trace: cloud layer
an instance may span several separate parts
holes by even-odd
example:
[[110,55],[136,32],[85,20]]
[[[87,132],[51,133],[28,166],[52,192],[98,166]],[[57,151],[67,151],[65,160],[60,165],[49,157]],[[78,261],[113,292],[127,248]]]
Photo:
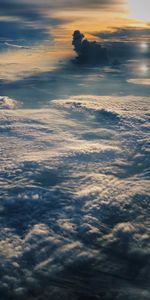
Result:
[[144,42],[145,41],[150,42],[150,28],[142,28],[138,27],[136,28],[129,27],[125,28],[120,28],[113,31],[108,31],[99,33],[96,33],[96,36],[98,36],[104,40],[107,41],[117,41],[136,42],[140,41]]
[[2,261],[0,290],[3,299],[33,299],[44,300],[50,298],[56,300],[62,297],[66,300],[95,299],[107,299],[116,298],[120,300],[149,299],[149,261],[150,257],[149,246],[149,186],[148,182],[149,174],[149,143],[148,134],[149,124],[148,97],[124,96],[83,96],[79,95],[65,100],[54,100],[46,109],[10,110],[2,109],[1,114],[1,176],[2,198],[0,210],[1,216],[1,261]]
[[50,33],[50,29],[64,22],[60,19],[52,17],[54,15],[48,16],[46,9],[47,9],[43,4],[43,8],[37,4],[39,3],[22,1],[18,1],[12,0],[14,1],[6,0],[7,1],[0,0],[1,9],[0,14],[2,20],[0,20],[0,28],[1,30],[0,39],[10,40],[14,41],[15,40],[21,40],[26,42],[26,43],[30,42],[31,44],[38,43],[42,40],[47,40],[51,38]]

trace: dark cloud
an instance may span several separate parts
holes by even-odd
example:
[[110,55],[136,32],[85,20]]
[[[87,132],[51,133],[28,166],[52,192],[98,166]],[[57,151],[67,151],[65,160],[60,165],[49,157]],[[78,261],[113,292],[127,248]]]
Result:
[[133,42],[142,41],[146,40],[150,42],[150,27],[148,28],[143,28],[135,27],[137,28],[130,27],[126,27],[128,28],[120,28],[110,32],[110,31],[103,32],[97,33],[95,33],[95,35],[101,38],[106,41],[128,41],[126,42],[130,41]]
[[[128,27],[126,28],[119,28],[112,32],[106,31],[107,32],[96,33],[96,37],[97,36],[104,40],[105,45],[107,45],[109,53],[110,58],[113,57],[121,59],[125,58],[145,58],[145,59],[150,57],[150,28],[132,28]],[[142,49],[142,43],[146,43],[146,47]]]
[[8,0],[4,1],[5,0],[0,0],[0,15],[3,16],[7,16],[23,18],[27,20],[32,20],[30,21],[37,20],[41,19],[41,14],[37,7],[32,3],[28,4],[22,1]]
[[5,0],[0,0],[0,16],[7,17],[19,17],[17,18],[22,19],[25,21],[35,22],[38,23],[45,22],[49,24],[55,25],[59,24],[59,20],[52,17],[47,17],[47,12],[46,8],[47,8],[46,2],[44,6],[44,2],[40,5],[37,1],[36,3],[33,1],[28,2],[26,1],[8,0],[4,1]]
[[0,22],[0,39],[18,40],[19,39],[28,41],[33,43],[50,38],[49,30],[51,27],[59,25],[63,22],[61,19],[50,17],[48,17],[44,11],[44,5],[43,9],[37,5],[33,2],[30,3],[28,2],[13,0],[0,0],[0,16],[4,17]]
[[29,42],[32,43],[36,42],[40,40],[48,39],[50,36],[47,31],[43,28],[35,28],[25,23],[17,21],[0,21],[0,38],[3,40],[18,40],[25,41],[25,43]]
[[74,47],[74,49],[78,56],[77,59],[79,63],[106,63],[108,60],[107,49],[104,47],[103,47],[98,43],[91,41],[87,41],[89,40],[85,39],[83,34],[78,30],[77,30],[73,33],[73,37],[72,44]]
[[[110,31],[97,33],[94,35],[103,39],[101,42],[95,42],[85,39],[83,34],[78,30],[73,33],[73,37],[72,44],[74,47],[74,49],[78,56],[76,62],[83,63],[103,63],[105,64],[109,62],[115,64],[121,63],[124,59],[135,58],[150,58],[150,38],[149,40],[150,29],[148,28],[141,29],[141,28],[121,28],[113,32],[108,32]],[[145,48],[142,49],[142,43],[147,43]]]
[[[5,0],[9,3],[12,2],[16,4],[17,5],[35,5],[35,7],[44,8],[48,7],[54,9],[67,9],[72,9],[72,7],[75,7],[79,9],[83,8],[85,9],[92,8],[96,8],[109,9],[113,7],[120,9],[120,7],[126,3],[126,0],[83,0],[79,0],[75,1],[71,0],[69,2],[66,0],[55,0],[57,1],[47,0],[42,1],[38,0],[35,4],[35,1],[22,1],[22,3],[19,2],[21,1],[13,0]],[[3,2],[5,1],[3,0],[2,0]]]
[[72,0],[68,2],[67,0],[62,0],[64,1],[58,0],[50,4],[52,7],[56,9],[57,8],[64,7],[68,9],[72,9],[72,7],[75,7],[79,9],[85,8],[83,9],[89,9],[94,8],[92,9],[99,8],[109,10],[110,8],[115,7],[115,9],[116,9],[120,10],[122,5],[127,1],[123,0],[92,0],[94,1],[88,0],[80,0],[74,1]]

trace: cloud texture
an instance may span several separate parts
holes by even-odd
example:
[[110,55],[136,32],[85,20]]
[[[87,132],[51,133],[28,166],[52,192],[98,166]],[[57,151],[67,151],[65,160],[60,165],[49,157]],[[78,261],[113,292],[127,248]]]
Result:
[[149,99],[145,97],[78,96],[65,100],[55,100],[46,109],[22,110],[1,110],[1,137],[2,141],[1,156],[1,174],[2,198],[0,211],[1,215],[1,284],[0,288],[3,299],[57,299],[62,297],[66,300],[95,299],[109,299],[114,298],[121,300],[139,298],[145,300],[149,300],[149,262],[150,258],[149,245],[149,186],[148,182],[149,174],[149,145],[147,132],[149,127],[149,113],[146,109]]

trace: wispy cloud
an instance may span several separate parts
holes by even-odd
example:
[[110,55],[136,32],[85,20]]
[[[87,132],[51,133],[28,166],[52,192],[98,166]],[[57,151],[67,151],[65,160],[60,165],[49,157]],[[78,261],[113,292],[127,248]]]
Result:
[[111,31],[99,32],[101,33],[96,32],[95,35],[101,38],[106,41],[129,41],[134,42],[143,41],[144,43],[144,40],[148,42],[150,42],[150,26],[149,28],[133,27],[127,27],[125,28],[112,28]]
[[50,39],[50,31],[53,26],[57,26],[63,22],[61,19],[46,15],[46,10],[45,6],[41,7],[33,1],[29,3],[29,2],[13,0],[5,0],[7,1],[0,0],[0,8],[1,6],[0,13],[1,18],[0,21],[0,39],[9,39],[16,40],[21,39],[31,43],[42,41],[40,40]]

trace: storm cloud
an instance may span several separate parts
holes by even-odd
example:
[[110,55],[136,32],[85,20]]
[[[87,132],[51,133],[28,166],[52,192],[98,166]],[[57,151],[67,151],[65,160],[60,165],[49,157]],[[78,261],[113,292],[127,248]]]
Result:
[[73,33],[73,37],[72,44],[74,47],[74,49],[78,56],[77,59],[79,63],[100,63],[102,64],[108,62],[108,60],[107,49],[103,47],[98,43],[90,41],[89,41],[83,37],[85,36],[78,30],[77,30]]
[[[74,31],[73,36],[72,43],[74,50],[77,54],[77,59],[73,62],[80,63],[104,64],[112,63],[117,65],[127,59],[132,58],[146,58],[150,57],[150,50],[149,35],[150,31],[148,28],[142,29],[136,28],[132,30],[131,28],[126,29],[121,27],[114,32],[102,32],[94,35],[101,38],[101,42],[91,41],[85,38],[84,34],[83,34],[78,30]],[[146,46],[142,51],[142,44],[147,42]]]

